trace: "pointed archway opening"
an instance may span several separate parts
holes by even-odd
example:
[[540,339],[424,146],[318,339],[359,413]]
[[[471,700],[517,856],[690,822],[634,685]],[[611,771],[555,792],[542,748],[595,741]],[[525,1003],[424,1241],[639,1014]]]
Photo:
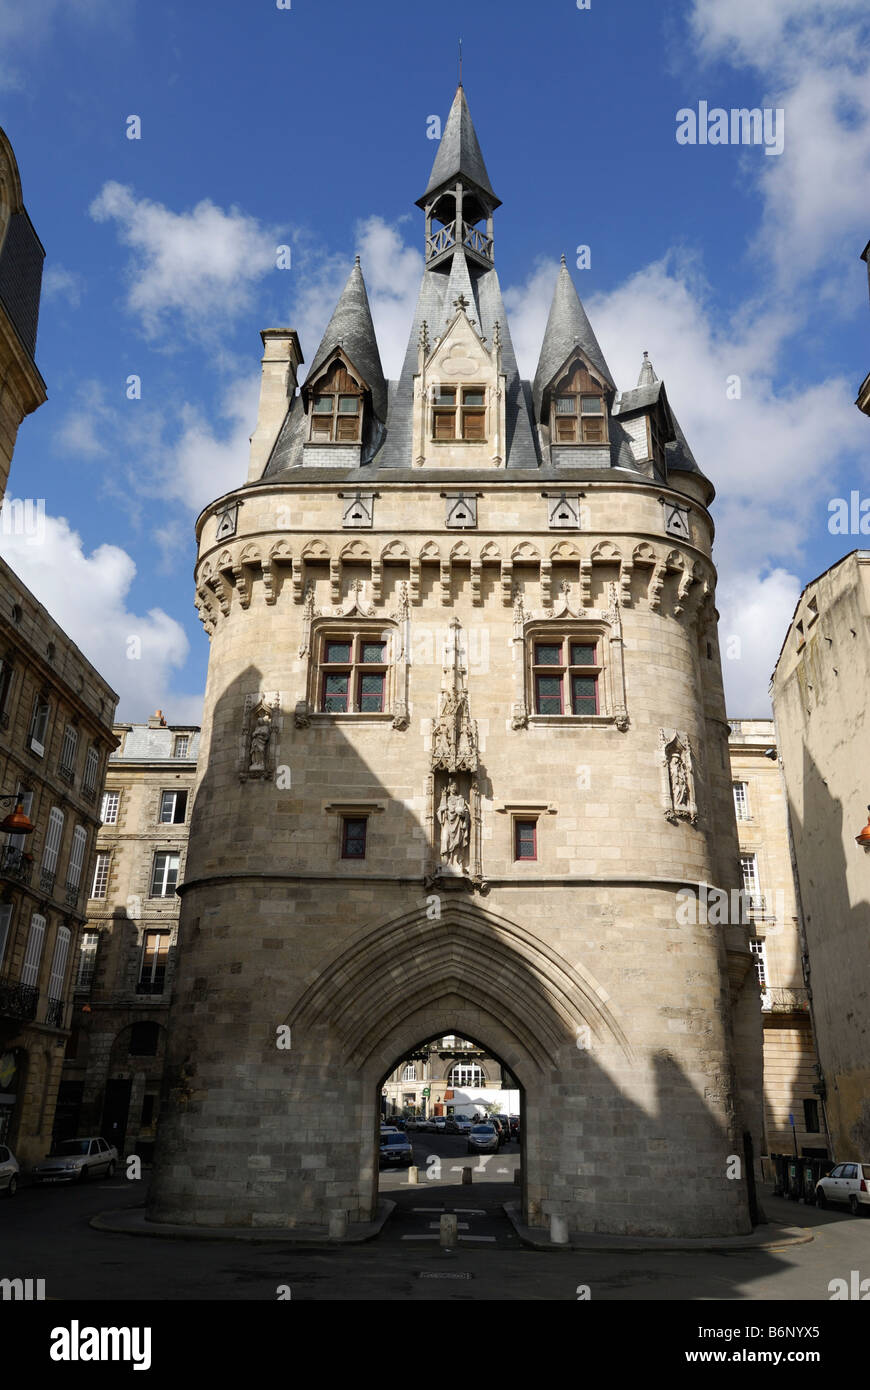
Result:
[[393,1237],[413,1242],[432,1240],[441,1213],[456,1213],[461,1239],[497,1244],[512,1232],[504,1212],[504,1202],[521,1200],[524,1209],[523,1119],[525,1090],[520,1080],[482,1037],[470,1038],[457,1033],[451,1026],[417,1043],[381,1078],[373,1096],[376,1154],[373,1170],[376,1181],[373,1208],[385,1199],[395,1203]]

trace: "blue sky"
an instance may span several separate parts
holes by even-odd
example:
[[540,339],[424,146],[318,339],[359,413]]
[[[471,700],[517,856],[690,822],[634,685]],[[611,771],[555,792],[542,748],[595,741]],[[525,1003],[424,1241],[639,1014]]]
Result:
[[[560,254],[591,247],[591,267],[573,274],[618,386],[632,386],[647,348],[701,466],[716,485],[717,562],[728,707],[734,716],[768,713],[766,685],[797,595],[806,581],[865,539],[829,534],[829,500],[866,490],[870,424],[852,404],[870,363],[866,269],[857,257],[870,235],[870,92],[866,0],[691,0],[663,7],[636,0],[554,0],[426,6],[394,2],[231,0],[29,0],[0,0],[0,119],[17,153],[26,204],[48,254],[37,354],[50,399],[20,430],[8,495],[46,500],[45,537],[0,534],[0,550],[121,694],[120,717],[141,720],[158,704],[172,721],[198,718],[208,649],[192,603],[193,519],[207,500],[246,478],[248,438],[255,424],[261,327],[296,326],[309,362],[356,252],[360,252],[387,372],[396,375],[422,270],[422,216],[415,207],[435,155],[427,118],[447,114],[456,86],[456,40],[464,39],[464,85],[500,208],[496,215],[496,258],[523,375],[532,375]],[[783,109],[785,149],[771,157],[759,146],[678,145],[676,112],[699,105]],[[292,246],[292,269],[275,268],[277,245]],[[126,399],[126,378],[141,376],[142,400]],[[126,139],[128,116],[141,117],[142,139]],[[141,660],[127,660],[129,635],[142,640]],[[740,399],[727,398],[726,381],[740,376]]]

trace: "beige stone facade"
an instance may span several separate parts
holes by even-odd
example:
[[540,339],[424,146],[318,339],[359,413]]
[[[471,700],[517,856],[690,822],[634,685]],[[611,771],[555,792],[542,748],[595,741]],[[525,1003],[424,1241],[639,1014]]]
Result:
[[495,1091],[516,1089],[515,1081],[498,1060],[469,1040],[448,1035],[431,1041],[411,1055],[402,1059],[399,1065],[385,1080],[382,1089],[382,1113],[386,1116],[407,1113],[431,1116],[471,1112],[475,1107],[458,1103],[469,1088],[475,1092],[482,1088]]
[[748,917],[763,1018],[764,1062],[764,1153],[797,1153],[817,1152],[821,1157],[829,1151],[810,1012],[809,993],[804,980],[801,940],[789,846],[785,798],[773,720],[730,720],[730,758]]
[[[70,1034],[72,978],[97,827],[97,801],[108,754],[115,745],[111,730],[117,696],[43,607],[4,562],[0,561],[0,816],[5,819],[19,799],[35,829],[27,835],[0,834],[0,1139],[11,1146],[24,1170],[49,1149],[64,1051]],[[36,499],[3,500],[13,451],[21,420],[45,400],[45,387],[34,360],[43,251],[24,206],[16,160],[5,134],[0,129],[0,504],[0,527],[23,527],[31,544],[40,545],[41,512]]]
[[870,615],[870,552],[859,550],[848,555],[807,586],[801,596],[779,657],[772,682],[774,713],[785,780],[801,910],[807,950],[813,1019],[825,1090],[826,1112],[835,1160],[866,1159],[870,1150],[870,1028],[867,1021],[870,975],[870,857],[855,841],[868,819],[869,784],[863,752],[870,656],[867,634]]
[[[290,329],[265,334],[263,413],[252,438],[251,481],[207,507],[198,520],[197,604],[210,640],[209,676],[181,915],[183,947],[170,1017],[167,1100],[160,1122],[151,1218],[215,1226],[325,1226],[336,1212],[367,1220],[377,1204],[377,1118],[382,1085],[403,1058],[446,1032],[472,1041],[510,1070],[523,1092],[522,1206],[535,1228],[563,1217],[572,1229],[681,1235],[741,1233],[750,1225],[745,1179],[732,1177],[748,1132],[761,1147],[761,1017],[746,929],[679,921],[679,891],[709,882],[739,888],[739,865],[716,623],[710,487],[693,462],[667,469],[662,435],[684,450],[658,378],[644,368],[642,389],[617,397],[565,266],[561,271],[535,388],[519,381],[487,239],[445,209],[445,197],[479,219],[497,207],[472,133],[452,138],[468,114],[461,88],[442,140],[424,212],[446,226],[427,238],[427,270],[401,382],[384,384],[358,265],[297,396],[300,347]],[[451,388],[424,389],[443,343],[460,342]],[[653,422],[631,445],[619,420],[634,409]],[[341,380],[339,401],[318,383]],[[560,381],[587,383],[563,397]],[[462,166],[451,184],[450,149]]]
[[47,1152],[52,1135],[56,1099],[72,1016],[72,982],[98,825],[98,798],[108,756],[114,745],[111,729],[117,696],[4,562],[0,561],[0,792],[18,794],[35,830],[27,837],[0,835],[0,1043],[5,1081],[0,1081],[0,1132],[24,1168]]
[[199,727],[168,724],[160,711],[145,724],[117,724],[113,730],[120,744],[109,760],[101,802],[101,825],[96,844],[97,860],[88,890],[87,914],[74,980],[74,1028],[63,1070],[55,1130],[62,1136],[100,1132],[123,1153],[135,1153],[147,1161],[152,1157],[164,1065],[166,1025],[177,955],[179,901],[174,888],[184,868],[199,734]]

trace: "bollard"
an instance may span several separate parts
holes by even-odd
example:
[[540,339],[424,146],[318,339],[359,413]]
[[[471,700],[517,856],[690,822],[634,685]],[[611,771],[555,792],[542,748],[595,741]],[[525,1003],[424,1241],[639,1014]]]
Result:
[[346,1209],[337,1209],[330,1212],[329,1225],[329,1235],[330,1239],[341,1239],[345,1237],[347,1233],[348,1223],[348,1213]]
[[514,1171],[514,1178],[513,1180],[515,1185],[521,1185],[522,1179],[522,1172],[521,1168],[516,1168]]
[[449,1249],[455,1248],[457,1243],[458,1231],[458,1217],[454,1214],[442,1214],[440,1218],[440,1244],[442,1248]]
[[416,1164],[408,1167],[408,1181],[409,1185],[416,1185],[419,1181],[419,1170]]
[[462,1185],[470,1185],[472,1182],[472,1175],[473,1169],[469,1166],[464,1166],[462,1169]]
[[558,1245],[564,1245],[568,1244],[568,1231],[567,1222],[564,1217],[552,1213],[550,1219],[550,1238],[552,1243]]

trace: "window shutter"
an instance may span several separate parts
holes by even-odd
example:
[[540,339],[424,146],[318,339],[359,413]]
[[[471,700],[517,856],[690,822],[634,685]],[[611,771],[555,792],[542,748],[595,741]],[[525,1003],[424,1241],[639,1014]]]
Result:
[[63,998],[64,981],[71,936],[70,929],[61,925],[58,932],[52,959],[50,974],[48,994],[50,1000],[59,1000]]
[[76,826],[73,835],[67,879],[67,886],[72,889],[78,888],[81,878],[85,849],[87,841],[87,832],[82,826]]
[[45,918],[38,914],[33,914],[25,952],[25,957],[21,974],[21,983],[26,986],[36,987],[38,979],[46,922]]
[[43,872],[54,873],[56,866],[62,837],[64,821],[64,813],[56,807],[51,810],[47,835],[43,856],[42,865]]
[[84,777],[84,788],[89,791],[95,790],[97,782],[97,778],[99,759],[99,755],[97,749],[92,746],[88,751]]
[[78,738],[78,731],[72,726],[67,726],[64,735],[60,763],[62,768],[70,772],[74,771]]

